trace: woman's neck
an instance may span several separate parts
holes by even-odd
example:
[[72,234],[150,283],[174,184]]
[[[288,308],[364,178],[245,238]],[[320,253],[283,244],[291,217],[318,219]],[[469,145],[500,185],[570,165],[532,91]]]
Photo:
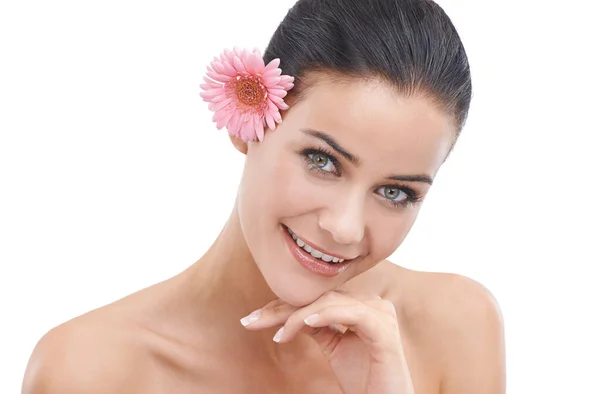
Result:
[[244,301],[244,303],[251,307],[255,306],[259,307],[275,298],[275,296],[266,283],[251,254],[243,234],[236,206],[221,232],[209,250],[196,264],[198,280],[203,281],[209,278],[209,282],[205,282],[203,291],[219,297],[233,293],[240,297],[237,302]]
[[210,319],[217,325],[224,324],[228,326],[233,325],[237,329],[241,327],[240,319],[276,298],[264,279],[251,254],[243,234],[236,207],[235,207],[219,236],[205,255],[184,273],[186,286],[186,296],[193,304],[202,317]]

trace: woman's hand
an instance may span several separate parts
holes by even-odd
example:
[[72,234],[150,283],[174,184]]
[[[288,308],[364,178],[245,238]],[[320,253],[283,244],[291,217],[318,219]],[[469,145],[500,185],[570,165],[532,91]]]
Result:
[[395,308],[391,302],[378,297],[353,296],[333,290],[325,294],[311,304],[301,308],[294,307],[279,300],[275,300],[240,321],[248,330],[259,330],[281,325],[273,340],[282,343],[291,341],[300,332],[310,335],[317,343],[328,360],[342,391],[346,394],[415,394],[403,350]]

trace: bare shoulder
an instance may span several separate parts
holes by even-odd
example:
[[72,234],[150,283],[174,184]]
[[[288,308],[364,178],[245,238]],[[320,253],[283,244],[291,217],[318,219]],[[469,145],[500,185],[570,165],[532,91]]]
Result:
[[505,392],[505,357],[503,320],[500,308],[493,294],[483,284],[459,274],[422,272],[409,270],[390,264],[384,270],[389,271],[388,275],[398,286],[399,290],[393,292],[398,298],[397,308],[401,313],[410,332],[418,337],[428,353],[434,354],[441,372],[441,393],[449,394],[458,393],[464,394],[479,393],[499,394]]
[[39,340],[30,358],[23,381],[22,394],[77,394],[82,393],[99,394],[121,392],[137,392],[139,388],[139,370],[143,367],[144,357],[140,347],[138,334],[128,321],[107,308],[90,312],[52,329]]

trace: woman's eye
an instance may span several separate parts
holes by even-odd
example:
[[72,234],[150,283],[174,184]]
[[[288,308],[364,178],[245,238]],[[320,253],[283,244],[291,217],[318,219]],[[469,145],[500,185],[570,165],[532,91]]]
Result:
[[382,196],[389,200],[397,202],[401,202],[407,199],[408,195],[398,187],[394,186],[384,186],[379,189],[378,193]]
[[321,170],[328,172],[335,172],[336,168],[333,162],[325,153],[309,153],[308,156],[311,161],[311,164]]

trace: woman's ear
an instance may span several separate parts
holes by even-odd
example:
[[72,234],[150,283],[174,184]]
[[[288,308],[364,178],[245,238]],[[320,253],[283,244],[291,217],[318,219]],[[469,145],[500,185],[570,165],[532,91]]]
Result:
[[235,136],[229,136],[229,137],[232,143],[237,150],[244,154],[247,154],[248,146],[248,144],[241,139]]

